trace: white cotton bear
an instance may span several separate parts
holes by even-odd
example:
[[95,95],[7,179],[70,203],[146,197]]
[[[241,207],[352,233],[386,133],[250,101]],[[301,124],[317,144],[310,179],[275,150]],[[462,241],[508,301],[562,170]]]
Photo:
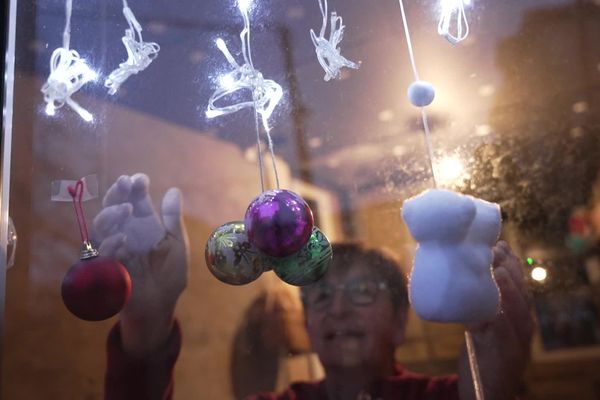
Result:
[[412,306],[420,317],[428,321],[467,323],[490,320],[496,315],[499,303],[499,292],[492,275],[491,265],[493,256],[492,249],[499,236],[501,227],[500,205],[447,190],[431,189],[405,201],[402,208],[402,216],[418,245],[410,278],[409,293]]

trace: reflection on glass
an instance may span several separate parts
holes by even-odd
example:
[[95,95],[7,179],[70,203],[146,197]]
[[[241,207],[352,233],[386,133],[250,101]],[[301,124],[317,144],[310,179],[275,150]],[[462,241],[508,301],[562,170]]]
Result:
[[11,217],[8,217],[8,235],[7,252],[8,256],[7,261],[7,269],[14,266],[18,240],[17,232]]
[[[239,39],[242,24],[238,2],[184,0],[161,4],[130,1],[140,23],[161,46],[161,56],[111,97],[102,84],[84,84],[72,97],[94,114],[92,125],[75,113],[49,107],[56,117],[48,119],[41,87],[52,71],[48,62],[65,27],[64,2],[19,2],[18,42],[10,210],[19,231],[18,267],[7,271],[2,398],[102,398],[104,386],[105,341],[117,318],[105,323],[83,323],[70,316],[60,301],[59,284],[80,244],[69,203],[51,202],[51,181],[97,174],[98,198],[85,203],[90,217],[103,210],[102,198],[118,177],[143,172],[153,180],[129,220],[115,208],[118,222],[91,236],[95,245],[135,222],[125,246],[145,255],[130,258],[141,266],[155,243],[172,244],[173,237],[165,234],[163,194],[178,186],[185,204],[180,210],[189,230],[190,268],[156,269],[161,277],[149,283],[172,283],[183,346],[176,364],[174,400],[188,398],[232,399],[260,391],[283,391],[294,381],[319,381],[324,373],[308,338],[298,290],[285,285],[270,271],[243,288],[220,284],[204,266],[204,244],[212,231],[224,222],[238,220],[260,189],[256,162],[243,156],[249,147],[256,148],[252,106],[220,118],[207,119],[204,112],[216,85],[230,92],[217,106],[251,102],[251,91],[231,92],[235,77],[219,80],[219,74],[235,69],[215,46],[217,36],[229,45],[232,57],[245,65]],[[600,142],[598,84],[600,9],[594,2],[562,0],[477,0],[465,8],[470,38],[453,47],[435,31],[440,3],[405,2],[421,74],[437,88],[428,119],[440,185],[501,204],[504,236],[523,263],[522,270],[538,322],[529,371],[524,377],[522,398],[592,399],[596,359],[600,359],[600,188],[597,179]],[[362,62],[360,72],[326,85],[308,30],[318,28],[323,17],[315,2],[261,0],[242,4],[252,18],[252,54],[260,72],[280,85],[283,95],[268,120],[277,151],[281,185],[319,203],[319,227],[332,242],[361,241],[373,247],[387,247],[403,260],[403,273],[407,275],[413,244],[400,217],[401,202],[432,185],[420,113],[406,99],[406,89],[413,80],[397,3],[328,0],[348,25],[341,52],[350,59]],[[102,77],[124,61],[121,39],[128,25],[122,14],[122,2],[74,1],[72,47]],[[410,315],[403,340],[391,361],[427,375],[456,373],[464,328],[426,323]],[[335,350],[335,362],[354,362],[367,354],[363,332],[379,321],[369,313],[363,325],[317,338]],[[163,315],[155,291],[136,304],[143,315]],[[327,311],[354,313],[344,291],[335,290]],[[555,371],[586,370],[586,374],[555,380]],[[164,247],[158,247],[150,265],[162,266]],[[275,186],[275,177],[265,176],[265,190]],[[142,335],[153,342],[153,329],[145,328]],[[150,208],[151,228],[142,224]],[[386,298],[388,290],[381,290],[374,301]],[[505,356],[518,346],[501,347]],[[185,250],[175,253],[186,261]],[[495,373],[506,379],[511,373]]]

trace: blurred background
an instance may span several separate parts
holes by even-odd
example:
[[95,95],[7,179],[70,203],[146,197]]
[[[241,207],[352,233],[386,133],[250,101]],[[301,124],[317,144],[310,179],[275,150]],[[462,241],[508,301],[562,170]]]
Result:
[[[177,186],[183,190],[192,248],[191,281],[176,310],[184,331],[184,346],[176,368],[176,399],[236,399],[255,391],[281,389],[294,380],[319,378],[323,373],[306,339],[297,290],[268,273],[245,287],[226,286],[208,272],[203,256],[205,242],[212,230],[225,222],[242,219],[249,202],[261,192],[253,114],[250,109],[208,120],[204,111],[221,75],[231,69],[214,40],[222,37],[237,60],[242,61],[239,34],[244,25],[234,0],[128,2],[143,28],[144,39],[162,46],[157,58],[147,69],[127,80],[115,96],[108,95],[101,80],[85,85],[73,98],[95,116],[90,124],[66,107],[48,117],[40,88],[48,76],[51,52],[61,45],[65,20],[64,1],[47,0],[34,2],[18,1],[10,212],[18,238],[13,266],[6,271],[6,303],[1,394],[3,399],[102,399],[106,335],[115,320],[98,323],[80,322],[65,310],[60,297],[61,279],[79,255],[80,242],[71,204],[51,201],[51,181],[97,175],[100,197],[84,203],[89,222],[101,208],[101,196],[119,175],[145,172],[151,179],[152,197],[158,202],[168,187]],[[504,220],[503,235],[523,260],[524,273],[534,294],[537,328],[524,399],[600,399],[600,186],[597,181],[600,153],[600,4],[599,0],[475,0],[465,9],[472,34],[455,47],[436,33],[441,2],[425,0],[405,2],[419,74],[436,87],[436,99],[428,109],[438,185],[500,203]],[[320,228],[332,241],[357,240],[388,248],[402,258],[408,274],[414,245],[400,217],[402,201],[433,185],[419,111],[407,102],[406,89],[413,80],[398,3],[394,0],[329,0],[329,7],[344,18],[345,36],[340,46],[344,57],[361,64],[358,70],[345,69],[338,80],[325,82],[308,31],[322,27],[317,0],[255,0],[250,17],[253,66],[282,86],[285,94],[270,120],[281,186],[300,193],[311,205]],[[73,0],[71,44],[98,74],[105,76],[127,57],[120,40],[127,26],[120,1]],[[411,369],[432,374],[454,372],[464,330],[460,325],[426,323],[411,314],[406,344],[398,350],[397,359]],[[274,173],[265,162],[267,186],[274,187]]]

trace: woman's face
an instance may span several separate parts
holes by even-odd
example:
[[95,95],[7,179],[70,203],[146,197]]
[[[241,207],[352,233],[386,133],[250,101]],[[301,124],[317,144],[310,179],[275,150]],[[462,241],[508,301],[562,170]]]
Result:
[[383,281],[356,262],[345,269],[339,268],[334,273],[329,273],[319,282],[306,290],[305,297],[307,327],[313,350],[317,352],[324,367],[377,367],[388,361],[393,356],[395,348],[399,343],[404,331],[404,318],[399,315],[406,311],[395,311],[390,293]]

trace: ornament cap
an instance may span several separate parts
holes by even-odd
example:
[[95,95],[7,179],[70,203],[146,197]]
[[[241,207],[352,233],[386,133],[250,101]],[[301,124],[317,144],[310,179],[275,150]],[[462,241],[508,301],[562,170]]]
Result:
[[98,256],[100,254],[99,253],[93,246],[89,241],[84,241],[81,248],[80,257],[81,260],[85,260],[93,258]]

